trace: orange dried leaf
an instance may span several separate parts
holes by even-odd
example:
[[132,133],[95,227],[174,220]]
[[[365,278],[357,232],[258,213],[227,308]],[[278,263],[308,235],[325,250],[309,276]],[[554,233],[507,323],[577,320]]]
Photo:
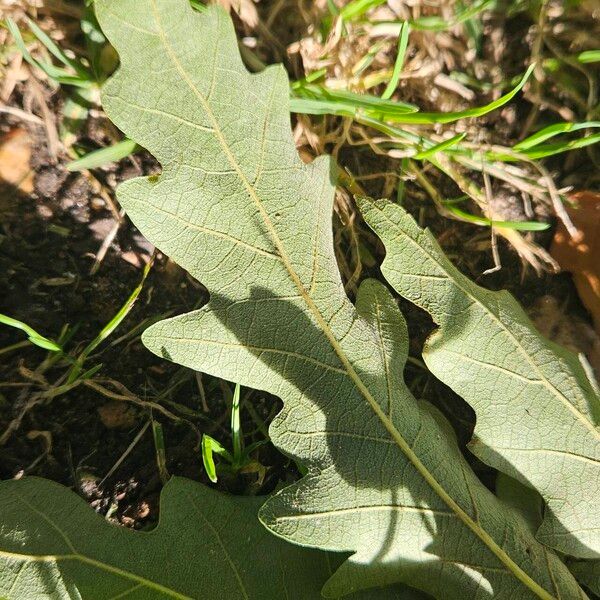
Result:
[[31,140],[29,135],[25,129],[17,128],[8,132],[0,141],[0,189],[12,188],[26,194],[33,192],[33,171],[30,166],[31,152]]
[[572,273],[580,298],[593,317],[596,330],[600,335],[600,193],[588,191],[582,191],[571,195],[570,198],[575,204],[566,208],[574,224],[582,232],[582,240],[576,240],[571,238],[562,224],[558,226],[551,249],[551,255],[558,262],[562,269]]

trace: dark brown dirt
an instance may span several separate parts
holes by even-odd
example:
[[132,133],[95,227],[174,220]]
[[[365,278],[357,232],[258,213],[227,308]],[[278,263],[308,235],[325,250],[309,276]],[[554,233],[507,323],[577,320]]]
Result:
[[[33,474],[56,480],[80,492],[99,511],[117,516],[123,524],[141,526],[147,518],[155,516],[154,504],[161,485],[150,427],[112,475],[99,486],[151,417],[163,424],[168,472],[206,481],[198,444],[203,431],[230,445],[228,390],[206,375],[203,380],[210,412],[205,413],[193,373],[159,359],[143,348],[138,333],[115,345],[111,343],[150,319],[185,312],[199,306],[207,296],[203,288],[174,264],[159,256],[133,309],[115,333],[88,360],[85,368],[101,367],[94,378],[116,380],[141,400],[156,401],[183,420],[178,422],[132,403],[113,400],[83,385],[28,410],[20,426],[0,448],[0,479]],[[142,278],[142,266],[153,249],[126,219],[95,276],[88,273],[104,237],[115,224],[114,216],[83,175],[66,171],[63,159],[54,164],[48,156],[42,127],[29,130],[33,145],[34,193],[27,196],[10,187],[3,192],[9,208],[0,215],[0,312],[24,321],[48,338],[57,339],[66,325],[74,334],[65,348],[75,356],[113,317]],[[0,354],[0,435],[33,395],[43,388],[31,376],[47,354],[33,345]],[[257,453],[257,459],[268,468],[264,483],[258,485],[256,475],[242,475],[237,478],[221,478],[218,486],[240,493],[259,493],[269,491],[285,474],[287,460],[266,445]],[[95,172],[110,194],[116,182],[157,169],[150,156],[137,156],[134,163],[127,158],[116,168]],[[272,413],[276,400],[255,394],[248,398],[262,420]],[[23,333],[0,327],[0,350],[24,339]],[[43,378],[51,385],[67,372],[65,363],[45,372]],[[242,409],[245,431],[253,432],[257,426]],[[19,125],[7,119],[0,126],[5,133]],[[246,437],[246,443],[265,438],[260,431]]]

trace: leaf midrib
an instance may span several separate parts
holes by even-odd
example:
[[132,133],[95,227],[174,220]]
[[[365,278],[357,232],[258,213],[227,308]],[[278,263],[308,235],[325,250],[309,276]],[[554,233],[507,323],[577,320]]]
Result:
[[88,564],[95,567],[136,582],[147,587],[152,588],[171,596],[179,600],[193,600],[192,598],[181,594],[162,585],[120,568],[84,555],[78,551],[69,537],[61,528],[58,524],[47,515],[32,504],[24,497],[19,494],[15,494],[21,503],[25,505],[42,519],[47,522],[50,526],[63,540],[71,552],[68,554],[32,555],[6,551],[0,549],[0,557],[13,558],[19,559],[24,561],[43,562],[56,562],[69,560],[73,560]]
[[[134,581],[140,585],[157,590],[179,600],[192,600],[194,599],[146,578],[131,572],[87,556],[80,553],[76,548],[69,537],[51,518],[29,502],[24,497],[19,495],[19,500],[46,522],[59,534],[71,552],[67,554],[25,554],[0,550],[0,556],[19,560],[35,562],[56,562],[74,560],[120,576],[126,579]],[[212,532],[218,543],[232,572],[238,586],[244,598],[249,600],[249,596],[239,572],[219,533],[204,515],[191,495],[187,494],[188,500],[207,527]]]
[[481,540],[517,579],[543,600],[557,600],[514,562],[486,531],[467,514],[445,490],[420,460],[413,450],[381,408],[353,367],[317,306],[307,292],[289,260],[283,244],[279,237],[265,208],[255,189],[246,177],[230,148],[221,130],[219,123],[206,99],[197,87],[181,63],[166,36],[155,0],[151,0],[152,12],[158,31],[158,35],[172,64],[193,93],[198,99],[213,126],[214,133],[228,161],[237,174],[257,208],[264,222],[267,231],[281,258],[283,264],[291,279],[347,371],[349,376],[401,450],[434,491],[469,529]]
[[185,595],[136,574],[101,561],[97,560],[76,552],[68,554],[25,554],[3,550],[0,550],[0,557],[10,560],[16,560],[33,562],[56,563],[63,561],[76,561],[82,563],[87,564],[96,568],[132,581],[165,594],[178,600],[194,600],[192,597]]

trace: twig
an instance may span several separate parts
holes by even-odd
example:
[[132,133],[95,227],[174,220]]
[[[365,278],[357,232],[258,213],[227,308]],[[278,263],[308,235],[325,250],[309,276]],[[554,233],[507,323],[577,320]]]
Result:
[[98,270],[107,252],[114,240],[123,221],[125,212],[122,208],[118,213],[119,217],[103,241],[95,257],[94,262],[90,270],[89,274],[94,275]]
[[204,386],[202,380],[202,374],[199,372],[195,372],[195,377],[200,396],[202,408],[205,413],[209,413],[209,408],[206,400],[206,396]]
[[0,350],[0,355],[3,354],[28,346],[31,344],[28,340],[24,340],[11,345],[10,345],[1,349]]
[[15,107],[8,106],[2,105],[0,108],[0,113],[3,113],[11,115],[26,121],[41,125],[45,122],[38,116]]
[[109,383],[124,393],[120,394],[110,390],[99,383],[99,380],[88,380],[83,381],[83,384],[90,388],[107,397],[115,400],[131,402],[139,406],[156,410],[168,418],[178,422],[182,420],[181,418],[159,404],[154,402],[142,400],[129,391],[123,384],[113,380],[100,380],[103,383]]
[[29,80],[33,93],[42,114],[43,120],[47,135],[47,141],[48,151],[52,159],[56,160],[61,146],[59,137],[53,115],[46,103],[41,85],[38,82],[33,75]]
[[[491,268],[484,271],[482,275],[487,275],[499,271],[502,267],[499,254],[495,227],[492,224],[491,231],[491,245],[492,255],[494,263],[494,267]],[[484,183],[485,194],[488,206],[488,214],[491,219],[493,219],[492,201],[492,194],[491,183],[489,175],[485,169],[483,161],[482,162],[482,171]]]
[[88,180],[94,192],[100,195],[107,205],[116,220],[120,219],[120,211],[112,197],[105,188],[105,187],[94,175],[89,169],[82,169],[81,172]]
[[111,477],[131,452],[140,440],[150,425],[150,421],[147,421],[124,452],[111,468],[98,485],[100,489],[107,479]]
[[43,401],[45,399],[39,394],[35,394],[30,398],[22,408],[17,416],[10,421],[0,438],[0,446],[3,446],[10,438],[13,432],[19,428],[24,417],[32,408]]
[[531,162],[540,173],[544,179],[548,187],[548,193],[552,201],[553,207],[557,216],[573,240],[578,243],[584,238],[582,232],[577,229],[565,209],[559,194],[552,177],[543,165],[533,161]]
[[19,72],[22,66],[23,56],[20,52],[14,56],[4,74],[4,79],[0,93],[0,99],[5,102],[8,101],[19,79]]
[[447,210],[443,203],[443,198],[436,188],[429,180],[422,171],[413,161],[409,161],[407,170],[414,175],[419,184],[423,187],[434,203],[438,211],[442,216],[453,219],[457,219],[451,212]]

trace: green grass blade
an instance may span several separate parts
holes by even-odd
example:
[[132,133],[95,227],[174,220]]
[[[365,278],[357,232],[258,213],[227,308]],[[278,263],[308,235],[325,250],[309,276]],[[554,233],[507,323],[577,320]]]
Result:
[[466,195],[462,195],[455,198],[451,198],[447,199],[442,202],[444,206],[453,205],[465,202],[466,201],[470,198],[469,196],[465,194]]
[[243,458],[243,441],[240,420],[240,385],[236,383],[233,397],[231,415],[231,426],[233,450],[233,466],[235,467],[239,466]]
[[67,73],[64,69],[59,69],[48,63],[41,63],[35,59],[33,57],[27,48],[24,40],[18,27],[12,18],[6,18],[6,24],[8,29],[11,34],[16,45],[25,60],[31,65],[42,70],[46,74],[53,79],[57,76],[63,75]]
[[290,85],[292,90],[300,90],[308,84],[313,83],[321,78],[327,74],[327,68],[322,68],[308,74],[302,79],[294,81]]
[[335,17],[339,15],[339,10],[337,6],[335,4],[333,0],[327,0],[327,7],[329,11],[331,16]]
[[59,347],[53,342],[43,337],[33,336],[29,336],[29,341],[41,348],[54,352],[61,352],[61,348]]
[[153,264],[153,260],[150,260],[144,269],[142,277],[140,282],[132,292],[127,300],[111,320],[102,329],[99,333],[84,349],[78,357],[76,362],[70,372],[67,382],[71,383],[79,376],[83,364],[89,355],[107,338],[108,338],[121,323],[130,311],[142,290],[147,277]]
[[198,0],[189,0],[192,7],[198,11],[200,12],[204,12],[207,10],[207,6],[203,4]]
[[544,128],[513,146],[514,151],[520,151],[529,149],[553,137],[560,134],[579,130],[583,129],[600,128],[600,121],[587,121],[579,123],[564,122],[551,125]]
[[87,354],[91,353],[100,343],[110,336],[113,332],[121,323],[130,311],[137,299],[143,288],[143,286],[152,266],[153,261],[150,261],[145,267],[140,282],[130,295],[124,304],[106,326],[101,331],[95,339],[90,344],[87,349]]
[[25,323],[16,319],[12,318],[0,313],[0,323],[16,329],[18,329],[26,333],[30,342],[44,349],[54,352],[62,352],[62,348],[58,344],[36,332],[35,330]]
[[95,374],[99,372],[103,365],[104,364],[100,363],[95,365],[89,369],[85,371],[79,376],[79,380],[84,381],[92,378]]
[[339,13],[343,20],[347,21],[358,18],[371,9],[383,4],[388,0],[353,0],[341,9]]
[[536,64],[531,64],[519,82],[511,91],[492,102],[483,106],[472,108],[457,112],[439,113],[420,113],[392,116],[394,117],[387,116],[388,119],[398,123],[413,124],[433,124],[440,123],[444,124],[449,123],[465,118],[480,117],[485,115],[508,103],[523,87],[529,78]]
[[462,23],[476,16],[495,2],[495,0],[481,0],[473,3],[472,6],[457,12],[451,20],[447,20],[437,16],[425,17],[418,18],[411,22],[415,29],[435,31],[441,31]]
[[215,439],[211,437],[204,434],[206,437],[210,437],[212,450],[212,453],[224,458],[231,463],[233,462],[233,457],[231,453]]
[[[480,0],[475,2],[469,7],[463,10],[458,11],[453,17],[448,20],[438,16],[425,16],[409,21],[412,28],[416,30],[435,31],[443,31],[469,20],[476,16],[484,10],[493,5],[496,0]],[[379,21],[372,26],[372,33],[376,35],[385,29],[386,33],[390,34],[390,28],[397,26],[399,32],[403,22],[392,20],[386,20],[384,21]]]
[[[367,116],[361,116],[356,120],[363,124],[371,127],[393,138],[403,139],[412,144],[422,144],[424,140],[423,137],[389,124]],[[432,141],[431,145],[435,145]]]
[[578,55],[578,61],[583,64],[587,64],[591,63],[600,62],[600,49],[596,50],[590,50],[582,52]]
[[16,45],[25,60],[31,65],[41,70],[51,79],[60,84],[71,85],[84,88],[89,88],[94,84],[87,77],[83,78],[77,75],[73,75],[66,70],[55,66],[50,63],[41,62],[35,59],[28,50],[17,25],[12,19],[8,18],[6,20],[7,27],[13,37]]
[[381,40],[371,46],[367,52],[353,67],[351,72],[354,77],[359,77],[367,68],[371,66],[377,55],[386,44],[385,40]]
[[217,455],[223,458],[232,465],[234,464],[234,458],[230,452],[211,436],[207,434],[203,434],[201,444],[201,449],[203,464],[206,472],[210,480],[214,483],[216,483],[218,479],[216,466],[214,460],[214,455]]
[[93,151],[77,159],[70,162],[66,165],[67,170],[72,171],[80,171],[86,169],[93,169],[103,166],[112,162],[116,162],[126,157],[140,149],[136,143],[129,139],[125,139],[113,145]]
[[210,436],[205,433],[202,437],[201,450],[203,463],[205,471],[211,482],[216,483],[218,480],[213,454],[213,442],[217,442]]
[[[89,89],[95,87],[95,83],[91,80],[83,79],[75,75],[58,75],[51,78],[60,85],[68,85],[84,89]],[[44,71],[44,66],[40,63],[40,68]]]
[[[380,117],[384,117],[391,113],[373,113],[373,111],[366,111],[356,104],[337,101],[311,98],[296,98],[290,99],[290,108],[291,112],[303,114],[341,116],[354,118],[365,112],[370,115],[374,114]],[[413,111],[401,110],[402,114],[407,114]],[[393,114],[397,115],[401,111],[397,111]]]
[[291,111],[306,114],[313,114],[317,115],[326,114],[341,116],[355,117],[361,112],[371,112],[388,117],[412,113],[418,110],[416,106],[406,103],[387,100],[368,94],[360,94],[344,90],[332,90],[320,85],[308,84],[294,86],[292,85]]
[[428,158],[439,152],[441,152],[453,146],[465,138],[467,132],[463,132],[454,136],[435,145],[415,155],[413,158],[417,160],[423,160]]
[[347,103],[354,107],[369,110],[376,111],[380,113],[393,115],[398,114],[410,114],[418,111],[418,107],[412,104],[399,101],[387,100],[383,99],[378,96],[367,94],[360,94],[344,90],[339,90],[333,91],[326,88],[321,88],[321,93],[324,98]]
[[581,148],[595,144],[600,142],[600,134],[596,134],[581,138],[561,143],[539,145],[532,149],[521,153],[526,155],[531,159],[537,159],[551,156],[572,150]]
[[84,35],[91,77],[97,82],[103,82],[110,73],[114,64],[113,61],[102,60],[104,51],[107,47],[107,41],[100,28],[95,17],[94,10],[90,7],[86,7],[83,11],[80,26]]
[[477,216],[462,210],[452,203],[445,204],[446,209],[461,220],[477,225],[491,227],[491,226],[503,228],[512,229],[519,231],[543,231],[549,228],[550,224],[541,222],[531,221],[504,221],[492,220],[483,216]]
[[166,461],[166,450],[164,438],[164,434],[162,426],[159,422],[152,418],[152,431],[155,448],[155,452],[157,467],[162,484],[166,484],[170,477],[168,471]]
[[412,105],[385,100],[376,96],[356,94],[352,92],[331,91],[319,86],[304,86],[291,91],[297,95],[291,98],[290,105],[291,112],[306,114],[321,115],[325,114],[355,118],[363,122],[371,119],[371,123],[387,121],[404,124],[423,124],[450,123],[464,118],[479,117],[493,111],[509,102],[523,87],[529,78],[535,65],[532,64],[518,83],[511,91],[494,101],[486,105],[456,112],[440,113],[419,113],[417,108]]
[[54,57],[66,66],[72,68],[81,79],[92,79],[91,74],[76,61],[69,58],[39,26],[31,19],[27,17],[28,24],[32,32],[35,36],[47,49]]
[[408,38],[410,31],[410,26],[408,22],[404,22],[401,27],[398,43],[397,57],[394,66],[392,76],[384,92],[381,97],[384,100],[389,100],[397,87],[404,62],[408,42]]
[[41,70],[51,79],[57,83],[63,85],[70,85],[78,87],[88,88],[94,84],[89,79],[70,74],[67,70],[56,67],[50,63],[46,63],[38,61],[33,57],[27,48],[20,31],[15,22],[11,19],[7,17],[6,21],[7,27],[12,36],[17,47],[26,61],[32,66]]
[[341,109],[338,103],[314,99],[292,97],[290,100],[290,111],[294,113],[316,115],[353,116],[354,112],[350,109]]

